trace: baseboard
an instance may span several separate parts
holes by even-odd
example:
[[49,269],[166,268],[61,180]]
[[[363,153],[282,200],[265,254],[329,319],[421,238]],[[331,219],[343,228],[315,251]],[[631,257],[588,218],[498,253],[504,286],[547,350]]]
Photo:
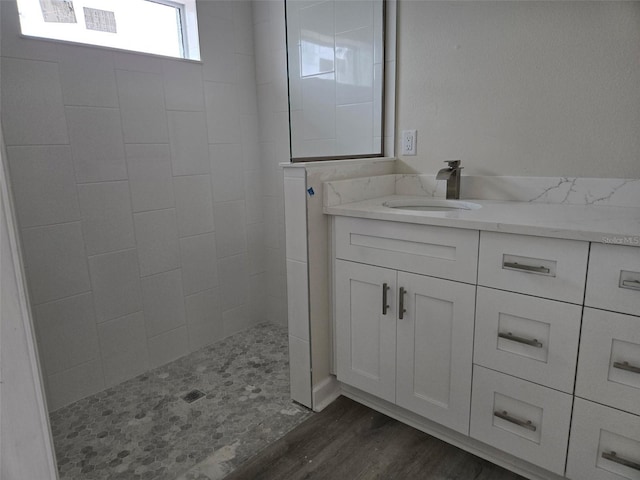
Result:
[[320,412],[340,396],[342,393],[341,383],[337,381],[336,376],[330,375],[317,385],[313,387],[313,403],[312,401],[313,411]]
[[357,389],[336,381],[343,395],[357,402],[367,406],[401,422],[406,424],[477,456],[524,477],[531,480],[566,480],[566,478],[543,469],[485,444],[465,435],[461,434],[390,403]]

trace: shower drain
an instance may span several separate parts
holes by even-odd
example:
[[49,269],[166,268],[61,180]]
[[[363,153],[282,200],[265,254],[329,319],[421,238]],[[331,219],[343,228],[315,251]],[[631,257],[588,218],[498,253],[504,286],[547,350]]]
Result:
[[192,403],[206,395],[201,390],[194,389],[182,397],[181,397],[184,401],[188,403]]

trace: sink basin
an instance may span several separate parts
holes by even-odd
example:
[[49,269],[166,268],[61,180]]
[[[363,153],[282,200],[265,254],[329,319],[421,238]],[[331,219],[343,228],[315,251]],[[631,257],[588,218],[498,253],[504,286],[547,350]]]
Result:
[[455,200],[446,200],[440,199],[427,198],[423,199],[409,199],[388,201],[383,203],[383,206],[396,209],[416,211],[444,211],[467,210],[475,210],[481,208],[481,205],[470,202]]

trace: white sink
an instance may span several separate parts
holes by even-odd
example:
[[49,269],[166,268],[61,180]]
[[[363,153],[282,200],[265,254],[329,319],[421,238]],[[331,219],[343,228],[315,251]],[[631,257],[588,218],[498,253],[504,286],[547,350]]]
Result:
[[444,211],[467,210],[475,210],[481,208],[481,205],[470,202],[455,200],[447,200],[428,198],[418,198],[414,199],[405,199],[389,201],[383,203],[383,206],[390,208],[415,211]]

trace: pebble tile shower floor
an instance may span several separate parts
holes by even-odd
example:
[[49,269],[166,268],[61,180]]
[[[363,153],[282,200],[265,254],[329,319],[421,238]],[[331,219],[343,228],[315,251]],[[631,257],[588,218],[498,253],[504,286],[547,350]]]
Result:
[[[60,476],[60,480],[219,480],[263,448],[312,415],[310,411],[292,402],[289,397],[289,375],[287,329],[269,324],[262,324],[106,390],[51,413],[51,422]],[[180,398],[196,388],[206,395],[190,404]]]

